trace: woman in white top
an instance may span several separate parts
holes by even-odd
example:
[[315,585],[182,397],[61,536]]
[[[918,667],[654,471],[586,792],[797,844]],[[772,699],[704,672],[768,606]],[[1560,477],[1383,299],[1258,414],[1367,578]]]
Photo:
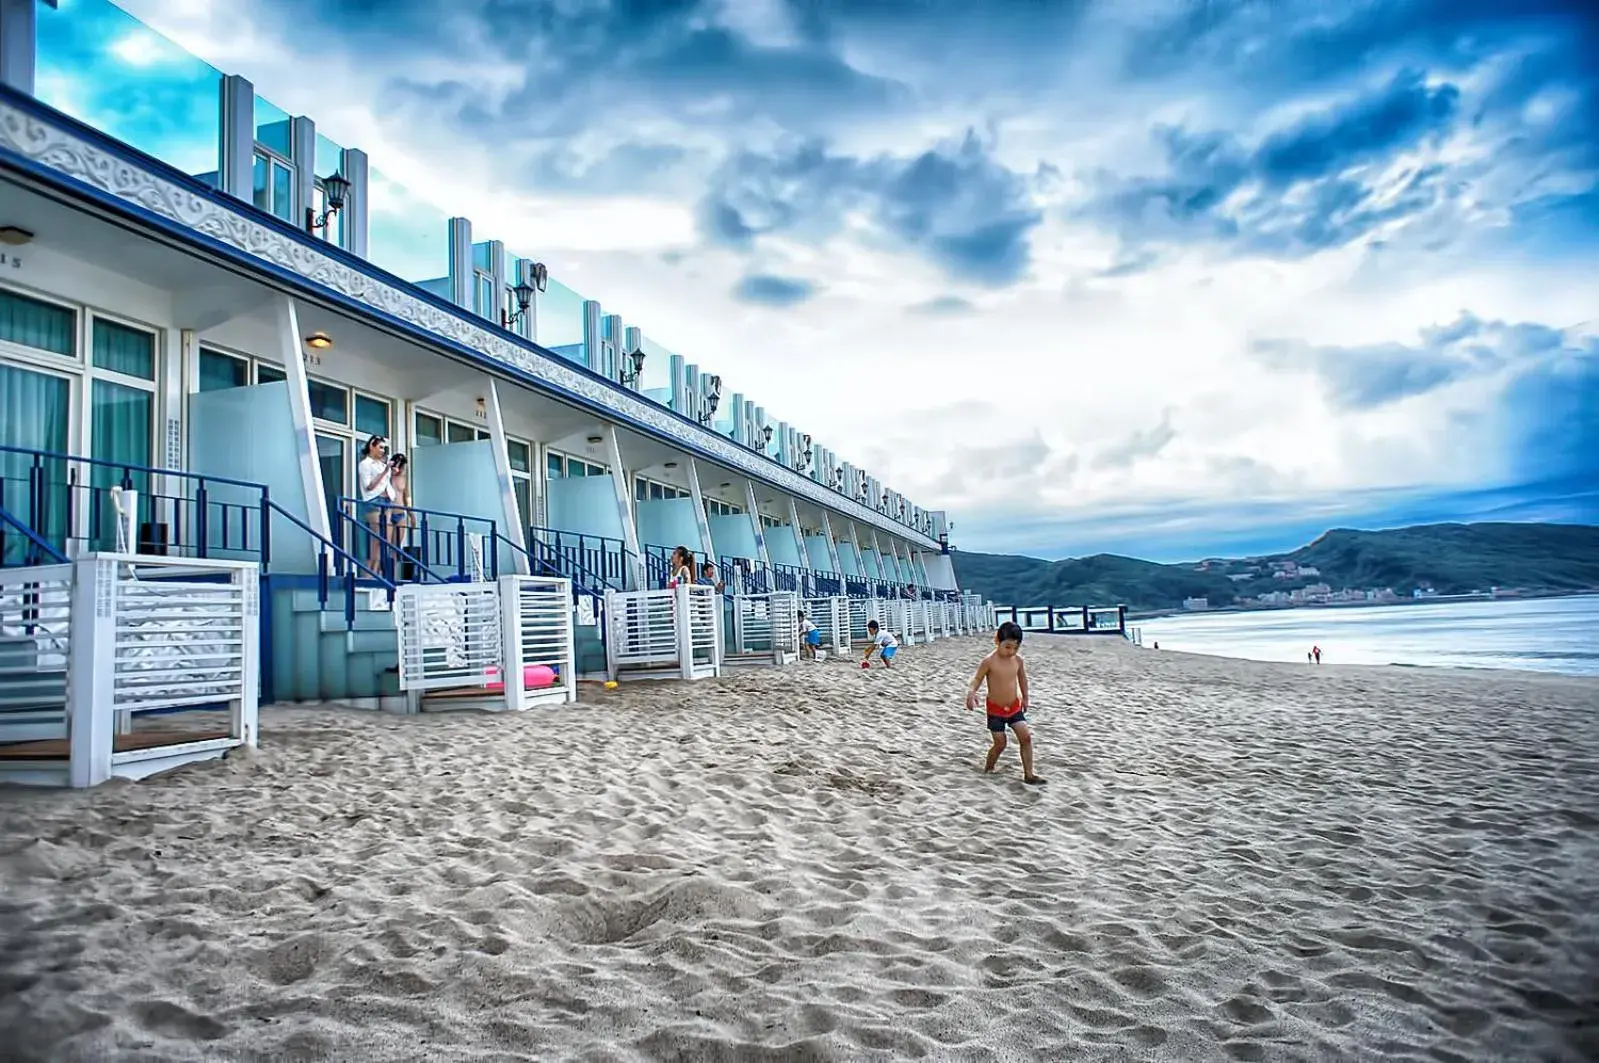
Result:
[[669,564],[669,574],[667,584],[668,589],[674,588],[681,584],[694,584],[693,561],[693,555],[686,547],[680,545],[674,549]]
[[387,458],[387,441],[384,437],[372,436],[367,440],[357,470],[357,485],[361,516],[368,530],[368,567],[378,573],[381,562],[381,548],[387,538],[383,524],[383,511],[391,497],[391,485],[392,467]]

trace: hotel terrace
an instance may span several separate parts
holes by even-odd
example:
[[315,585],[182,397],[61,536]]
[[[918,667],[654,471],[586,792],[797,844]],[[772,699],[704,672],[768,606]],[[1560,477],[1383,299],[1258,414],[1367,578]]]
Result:
[[[615,312],[565,287],[535,248],[509,248],[467,218],[447,217],[380,174],[380,164],[256,94],[249,80],[212,69],[105,0],[0,0],[0,576],[37,565],[64,565],[90,553],[250,565],[259,581],[259,694],[264,701],[330,699],[375,705],[400,693],[394,600],[410,585],[486,584],[511,574],[554,579],[571,602],[573,673],[615,673],[604,634],[607,595],[664,588],[671,548],[681,544],[718,565],[721,598],[789,593],[797,600],[845,601],[860,629],[868,602],[924,602],[971,610],[955,584],[944,513],[927,511],[761,406]],[[410,508],[383,539],[358,501],[357,462],[372,435],[410,457]],[[0,638],[16,641],[28,600],[15,594]]]

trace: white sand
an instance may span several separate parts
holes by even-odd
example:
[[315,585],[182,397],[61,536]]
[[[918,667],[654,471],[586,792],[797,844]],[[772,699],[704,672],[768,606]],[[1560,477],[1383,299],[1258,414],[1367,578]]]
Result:
[[996,777],[979,773],[987,733],[958,697],[983,644],[971,638],[906,649],[892,674],[835,661],[690,685],[634,685],[573,708],[522,715],[400,718],[329,708],[268,711],[260,754],[87,793],[0,791],[0,1056],[20,1060],[933,1059],[1143,1060],[1280,1059],[1577,1060],[1598,1049],[1599,949],[1599,683],[1532,675],[1273,665],[1137,650],[1116,640],[1037,640],[1028,646],[1043,789],[1022,786],[1013,752]]

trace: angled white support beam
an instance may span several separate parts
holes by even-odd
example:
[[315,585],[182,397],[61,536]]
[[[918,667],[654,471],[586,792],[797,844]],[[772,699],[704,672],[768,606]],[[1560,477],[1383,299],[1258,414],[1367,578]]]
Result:
[[619,517],[623,533],[624,547],[628,553],[627,563],[631,590],[645,589],[646,580],[633,508],[633,501],[629,475],[624,468],[618,433],[615,425],[607,424],[603,432]]
[[804,570],[811,570],[812,567],[804,534],[800,522],[796,499],[790,497],[788,501],[788,513],[790,526],[796,545],[801,565]]
[[828,550],[830,563],[832,567],[832,571],[842,579],[845,575],[837,548],[837,541],[833,531],[830,516],[824,509],[822,514],[823,526],[823,534]]
[[[485,404],[502,513],[499,523],[503,529],[502,534],[521,551],[527,550],[526,537],[515,496],[501,407],[496,385],[493,377],[485,377],[484,384],[486,389]],[[524,575],[531,574],[527,554],[513,551],[514,572]]]
[[[0,83],[31,96],[35,91],[35,66],[37,31],[37,0],[0,0]],[[55,6],[53,0],[47,0],[51,7]]]
[[279,350],[285,373],[295,437],[308,524],[312,530],[325,539],[332,540],[331,520],[327,510],[309,398],[302,341],[295,302],[286,295],[278,299],[274,311]]
[[713,561],[716,557],[696,460],[690,456],[687,460],[687,471],[692,502],[694,507],[696,524],[701,550],[705,559]]
[[754,536],[758,560],[763,569],[770,572],[771,565],[753,481],[745,478],[745,493],[747,509]]

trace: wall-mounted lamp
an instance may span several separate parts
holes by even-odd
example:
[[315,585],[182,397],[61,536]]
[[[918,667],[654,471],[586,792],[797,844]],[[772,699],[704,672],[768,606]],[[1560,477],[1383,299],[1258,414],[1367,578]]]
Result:
[[510,290],[519,308],[515,314],[509,314],[505,308],[501,307],[501,323],[503,328],[509,329],[518,322],[525,319],[533,302],[535,292],[542,292],[547,289],[548,277],[547,267],[541,262],[530,263],[522,262],[519,280]]
[[719,485],[719,489],[725,490],[732,486],[731,482],[724,482]]
[[486,399],[480,396],[476,400],[476,417],[481,420],[487,420]]
[[769,447],[773,433],[773,426],[767,425],[762,427],[763,449]]
[[706,410],[699,418],[700,424],[708,426],[712,424],[719,405],[720,391],[720,378],[711,378],[716,381],[715,390],[706,399]]
[[319,215],[313,207],[306,207],[305,226],[308,233],[327,229],[333,217],[344,207],[352,184],[338,171],[323,180],[324,200],[327,208]]
[[663,468],[670,470],[676,469],[678,467],[678,463],[674,461],[668,461],[663,464]]
[[22,246],[32,241],[35,234],[28,230],[18,227],[8,225],[0,228],[0,243],[10,246]]
[[599,435],[591,435],[586,438],[586,442],[590,445],[597,445],[603,442],[603,436]]
[[626,386],[632,386],[637,385],[641,378],[642,370],[646,357],[645,352],[641,349],[636,349],[627,356],[627,364],[624,364],[621,375],[621,383]]
[[333,342],[329,336],[324,332],[318,331],[306,337],[304,341],[306,346],[319,351],[328,349],[333,346]]

